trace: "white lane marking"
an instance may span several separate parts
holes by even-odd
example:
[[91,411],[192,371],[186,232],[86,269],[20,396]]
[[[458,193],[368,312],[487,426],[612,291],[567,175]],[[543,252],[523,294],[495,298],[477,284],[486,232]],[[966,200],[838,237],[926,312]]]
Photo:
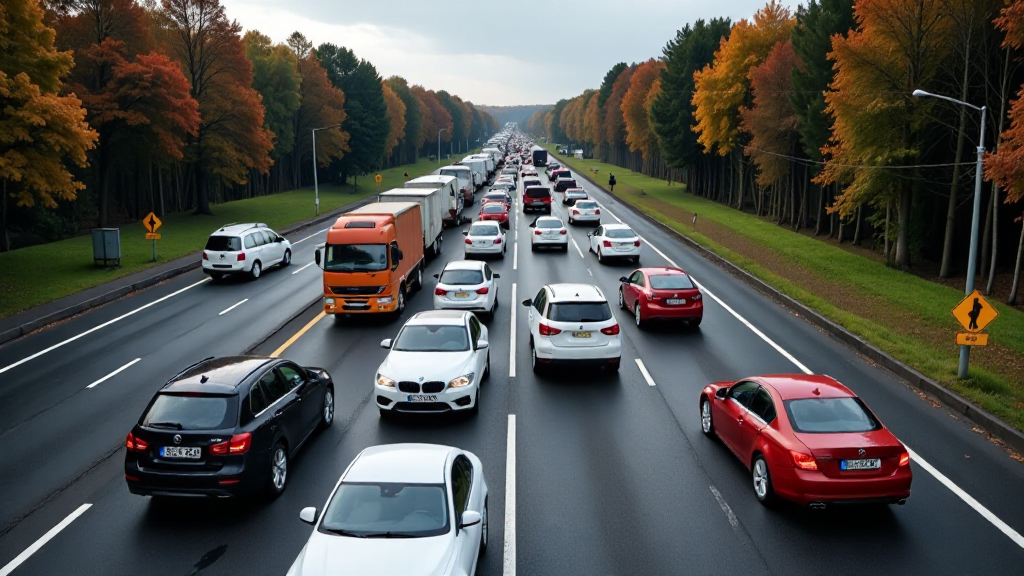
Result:
[[308,268],[314,264],[313,262],[310,263],[304,266],[293,272],[292,271],[292,275],[295,275],[299,273]]
[[591,269],[587,268],[588,273],[593,277],[593,271],[592,273]]
[[609,215],[613,217],[614,219],[620,223],[624,222],[616,216],[609,210],[607,209],[603,203],[598,203],[599,207],[603,210]]
[[142,358],[137,358],[92,383],[87,386],[87,389],[91,389],[118,374],[136,363],[140,362]]
[[510,307],[510,359],[509,378],[515,377],[516,359],[516,312],[518,303],[517,300],[517,284],[513,282]]
[[7,576],[10,574],[49,541],[81,515],[90,508],[93,504],[87,503],[82,505],[41,537],[25,550],[2,568],[0,568],[0,576]]
[[585,257],[577,243],[574,238],[570,237],[572,243],[580,257],[585,259]]
[[199,285],[210,281],[211,279],[207,277],[195,283],[124,314],[70,338],[67,339],[0,369],[1,374],[25,363],[48,353],[85,336],[137,313],[145,309],[169,299]]
[[640,358],[636,358],[635,361],[642,375],[650,387],[656,386],[655,382],[646,368],[643,362]]
[[518,262],[518,243],[514,241],[513,267],[513,270],[517,270]]
[[717,488],[711,484],[710,489],[718,503],[725,513],[731,526],[736,529],[740,526],[737,518]]
[[250,299],[246,298],[239,302],[222,311],[218,314],[220,316],[225,314],[249,300]]
[[291,243],[294,245],[303,242],[320,234],[330,229],[331,228],[325,228],[310,235],[300,240]]
[[516,459],[516,420],[514,414],[508,414],[506,469],[505,498],[505,520],[504,531],[503,576],[516,576],[516,520],[515,516],[516,504],[516,473],[515,469]]

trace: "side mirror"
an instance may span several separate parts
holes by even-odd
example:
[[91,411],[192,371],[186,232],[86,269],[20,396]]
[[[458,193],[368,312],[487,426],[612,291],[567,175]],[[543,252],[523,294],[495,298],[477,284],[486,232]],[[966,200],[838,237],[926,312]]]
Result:
[[381,341],[380,346],[385,349],[390,349],[392,345],[392,339],[385,339]]
[[306,507],[301,510],[299,516],[300,520],[305,523],[312,525],[316,523],[318,516],[316,507]]
[[532,306],[533,304],[532,299],[527,299],[523,301],[522,300],[522,305],[528,307]]
[[536,220],[528,225],[529,228],[535,228],[536,226]]
[[321,252],[319,248],[315,250],[315,257],[314,255],[315,263],[319,266],[321,266]]
[[468,236],[469,232],[468,230],[464,231],[462,233],[463,236]]
[[470,527],[479,524],[482,520],[481,514],[479,512],[470,510],[463,512],[461,520],[459,524],[459,529]]
[[493,273],[493,278],[497,279],[501,278],[500,274],[498,273]]
[[619,278],[619,281],[623,283],[627,283],[629,282],[628,278],[627,278],[623,276]]
[[486,349],[490,346],[489,345],[488,341],[482,339],[477,341],[477,349],[479,350]]
[[435,274],[432,276],[436,279],[439,279],[439,274]]
[[727,396],[729,388],[721,388],[716,391],[715,397],[718,399],[725,399]]

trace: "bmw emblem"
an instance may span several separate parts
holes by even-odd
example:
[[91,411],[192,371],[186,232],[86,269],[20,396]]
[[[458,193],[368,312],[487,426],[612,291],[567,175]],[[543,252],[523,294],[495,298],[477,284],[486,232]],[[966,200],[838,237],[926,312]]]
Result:
[[418,380],[421,384],[424,380],[424,377],[420,376]]
[[180,444],[182,439],[182,438],[180,434],[176,434],[175,436],[174,434],[173,440],[175,444]]
[[866,455],[866,451],[864,448],[860,448],[859,450],[858,448],[858,455],[863,457],[864,456]]

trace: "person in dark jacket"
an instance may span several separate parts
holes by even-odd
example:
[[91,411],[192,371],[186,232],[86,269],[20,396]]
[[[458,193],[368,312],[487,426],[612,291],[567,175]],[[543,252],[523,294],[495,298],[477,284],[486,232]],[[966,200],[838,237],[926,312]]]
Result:
[[615,186],[617,182],[613,174],[610,173],[608,183],[609,187],[609,191],[612,192],[614,191],[614,186]]

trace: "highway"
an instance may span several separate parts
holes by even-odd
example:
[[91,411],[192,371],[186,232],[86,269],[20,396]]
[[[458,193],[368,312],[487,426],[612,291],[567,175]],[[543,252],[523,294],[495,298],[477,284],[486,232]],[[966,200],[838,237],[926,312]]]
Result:
[[[481,391],[481,410],[477,417],[380,419],[372,398],[372,378],[385,353],[378,342],[394,336],[401,324],[377,319],[317,320],[321,281],[312,250],[326,235],[314,229],[296,236],[292,266],[268,271],[257,281],[208,282],[195,271],[0,347],[0,575],[285,574],[312,530],[297,518],[302,506],[321,506],[346,465],[366,446],[395,442],[438,442],[470,450],[482,458],[490,488],[490,546],[478,572],[483,575],[810,574],[1020,574],[1024,561],[1024,465],[939,406],[692,251],[589,183],[586,190],[603,205],[603,218],[626,222],[643,237],[642,265],[678,265],[692,274],[705,291],[705,318],[699,330],[666,326],[637,330],[629,313],[616,308],[618,279],[634,269],[630,263],[603,265],[587,249],[587,227],[570,227],[573,243],[567,253],[529,251],[530,215],[515,214],[506,258],[489,262],[501,274],[497,315],[489,323],[492,375]],[[128,494],[123,475],[124,438],[157,388],[182,368],[202,358],[243,353],[271,354],[290,341],[280,355],[331,372],[336,386],[336,425],[313,437],[293,462],[287,492],[271,503],[194,500],[166,503]],[[696,397],[706,383],[753,375],[791,372],[826,373],[853,389],[913,452],[914,491],[906,506],[806,510],[785,506],[767,510],[755,501],[746,469],[723,445],[702,436]],[[519,304],[546,283],[591,281],[605,291],[623,330],[622,368],[618,374],[563,372],[537,377],[531,372],[525,309]],[[461,258],[461,229],[445,230],[444,253],[428,265],[424,290],[410,297],[404,317],[431,308],[432,277],[447,260]],[[566,217],[555,194],[555,214]]]

